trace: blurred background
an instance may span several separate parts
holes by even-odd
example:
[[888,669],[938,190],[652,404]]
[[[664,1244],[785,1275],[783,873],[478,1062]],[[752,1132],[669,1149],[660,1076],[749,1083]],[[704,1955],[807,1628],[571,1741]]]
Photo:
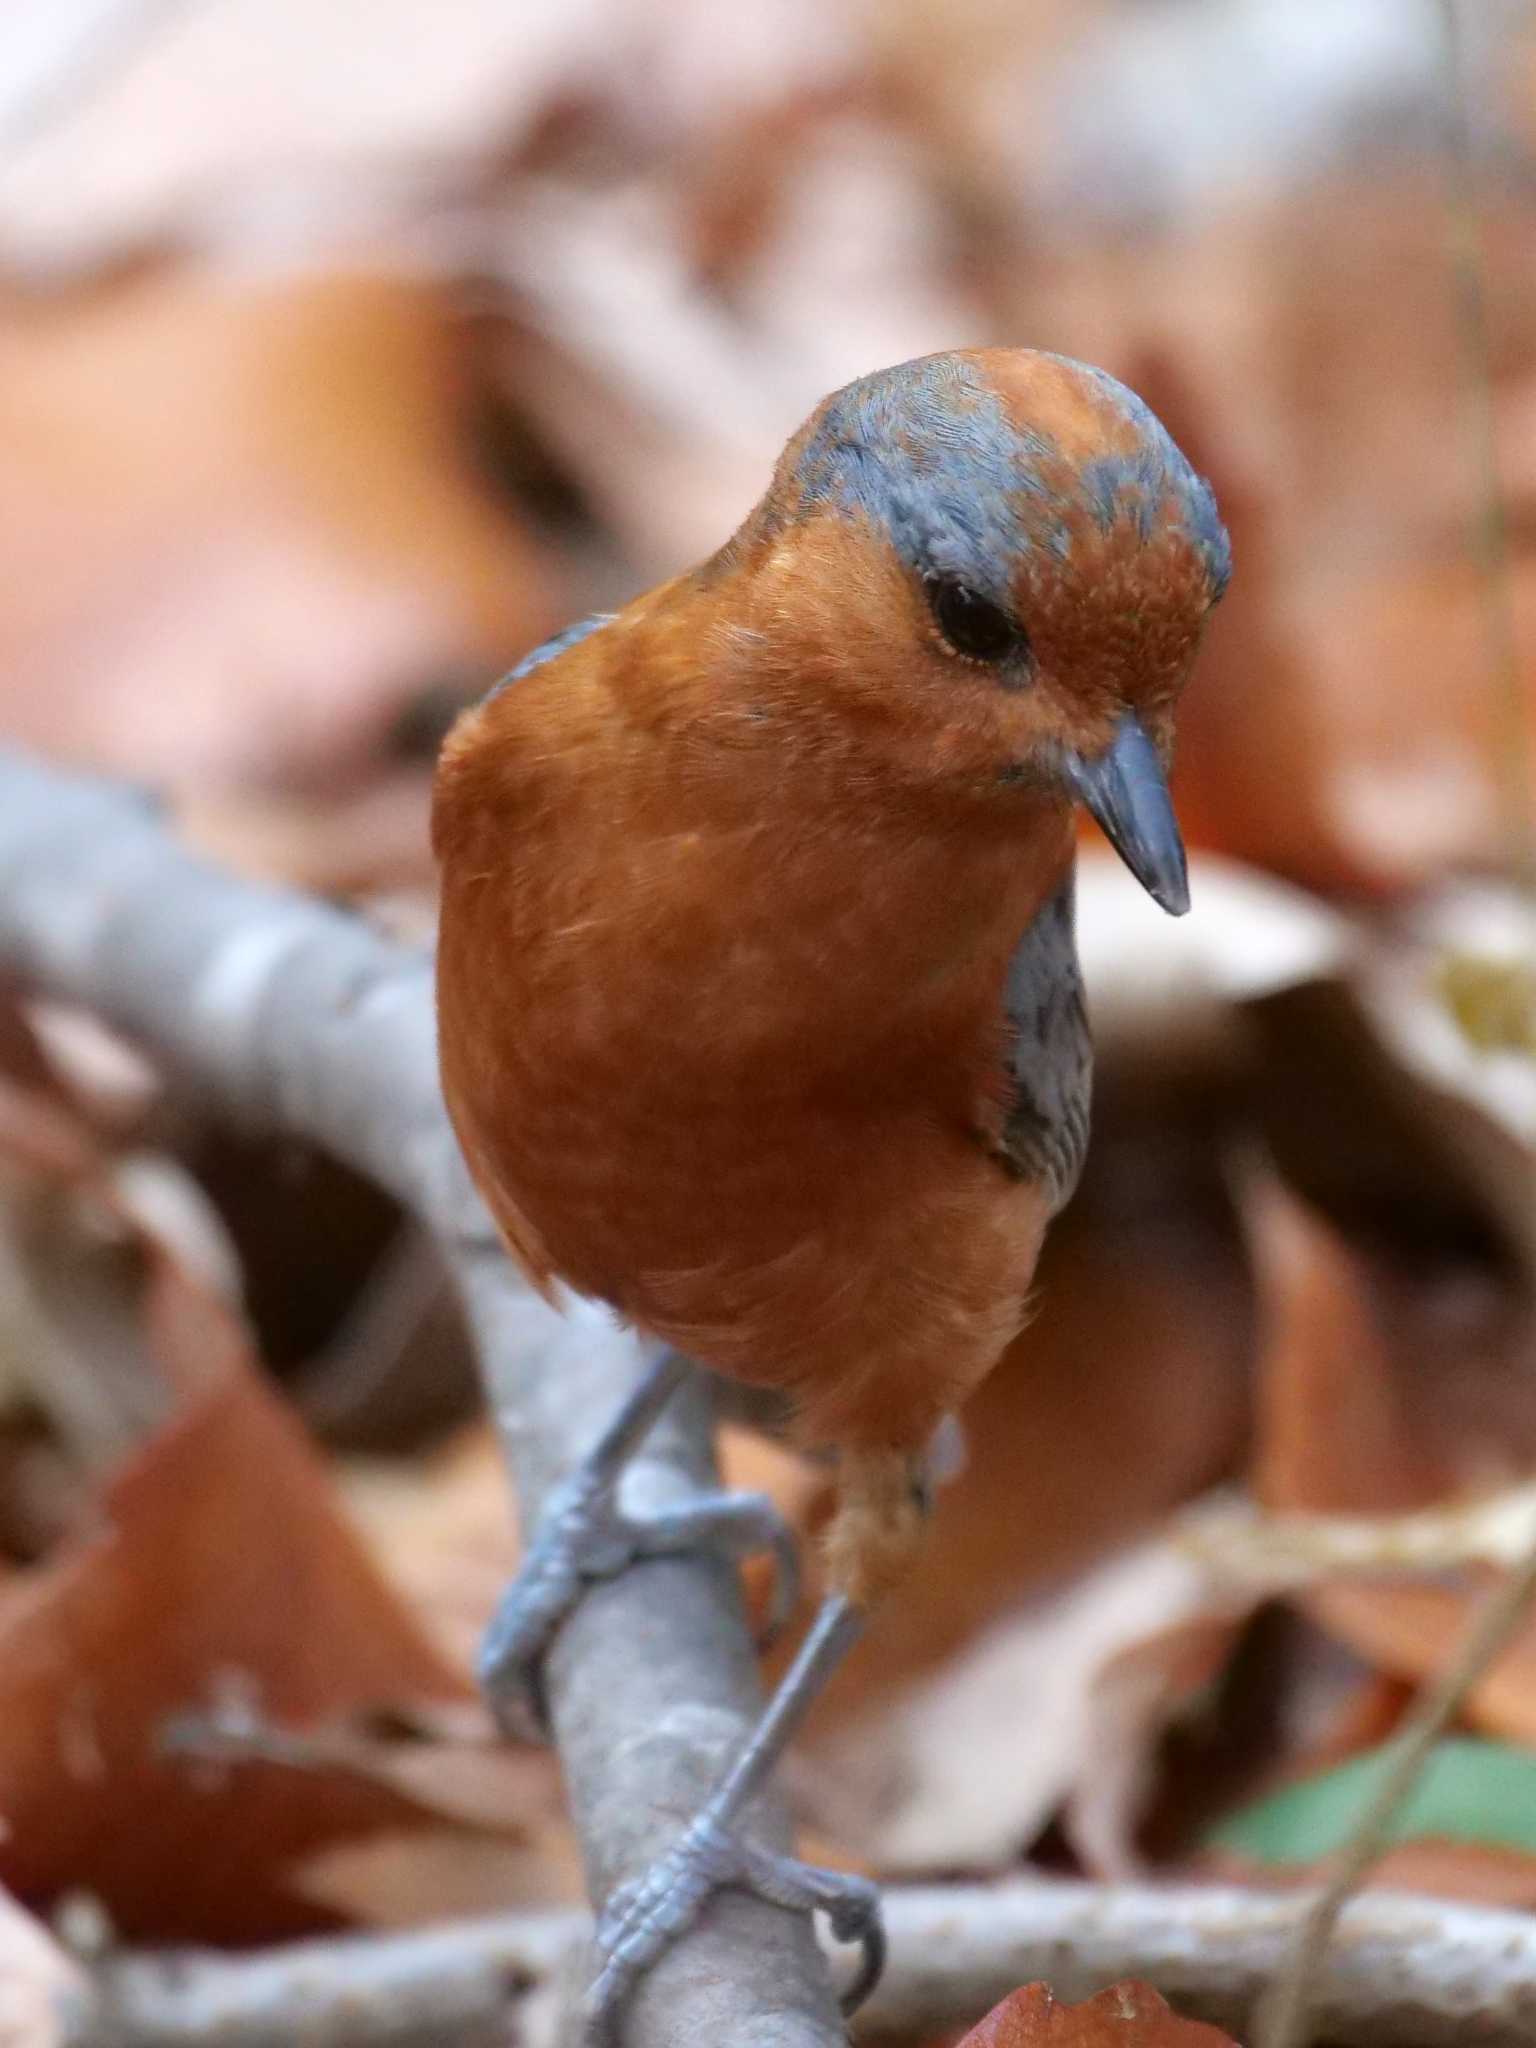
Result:
[[[1531,700],[1536,677],[1536,10],[1518,0],[681,0],[50,0],[0,20],[0,727],[5,739],[162,792],[190,841],[238,869],[350,900],[415,943],[431,932],[428,779],[450,717],[543,636],[712,552],[759,495],[781,442],[826,391],[869,368],[959,343],[1027,343],[1098,361],[1142,391],[1219,493],[1238,565],[1183,710],[1177,796],[1196,861],[1194,915],[1174,928],[1085,840],[1082,938],[1102,1055],[1091,1171],[1049,1249],[1036,1321],[984,1393],[921,1580],[846,1674],[803,1751],[795,1788],[820,1852],[886,1874],[1149,1867],[1296,1882],[1336,1840],[1414,1683],[1440,1666],[1481,1579],[1458,1508],[1434,1579],[1341,1579],[1323,1552],[1277,1577],[1259,1534],[1194,1571],[1166,1524],[1211,1488],[1245,1486],[1268,1508],[1390,1517],[1519,1485],[1536,1455],[1536,958]],[[246,1940],[576,1896],[576,1866],[548,1759],[493,1744],[468,1685],[472,1644],[515,1552],[500,1466],[436,1258],[376,1191],[292,1144],[231,1135],[87,1019],[33,1004],[0,1015],[0,1875],[34,1909],[88,1908],[129,1938]],[[1479,1688],[1386,1872],[1395,1882],[1536,1904],[1536,1631]],[[814,1530],[823,1483],[779,1451],[733,1436],[730,1463]],[[242,1559],[242,1596],[210,1567]]]

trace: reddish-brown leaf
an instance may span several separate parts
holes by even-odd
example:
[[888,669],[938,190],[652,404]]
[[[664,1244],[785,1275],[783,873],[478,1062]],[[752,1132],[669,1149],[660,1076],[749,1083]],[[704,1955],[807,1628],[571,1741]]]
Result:
[[1046,1984],[1034,1982],[1010,1995],[958,2044],[958,2048],[1236,2048],[1231,2037],[1212,2025],[1179,2017],[1153,1987],[1135,1979],[1113,1985],[1083,2003],[1062,2005]]
[[[70,1475],[62,1507],[16,1548],[43,1558],[0,1581],[0,1878],[34,1906],[84,1888],[100,1898],[123,1933],[150,1939],[261,1939],[329,1924],[358,1903],[358,1887],[316,1886],[309,1873],[329,1855],[428,1824],[442,1840],[479,1841],[482,1909],[512,1895],[528,1897],[556,1838],[554,1765],[544,1754],[496,1744],[453,1646],[440,1650],[385,1578],[347,1517],[331,1470],[259,1370],[216,1233],[180,1167],[140,1151],[126,1161],[54,1073],[39,1044],[15,1028],[0,1046],[0,1255],[5,1259],[6,1353],[19,1387],[51,1421],[53,1454]],[[416,1711],[410,1731],[368,1732],[369,1711],[419,1707],[442,1701],[471,1726]],[[240,1741],[190,1740],[186,1723],[247,1731]],[[421,1916],[439,1910],[427,1871],[413,1894]]]
[[232,1373],[173,1419],[115,1480],[104,1501],[103,1529],[6,1587],[0,1605],[0,1807],[10,1831],[0,1846],[0,1877],[24,1898],[45,1901],[73,1887],[95,1891],[124,1932],[149,1938],[270,1938],[315,1924],[314,1912],[286,1895],[283,1866],[325,1842],[400,1821],[411,1810],[398,1791],[344,1773],[312,1774],[259,1763],[209,1768],[164,1754],[166,1726],[236,1681],[274,1723],[302,1724],[398,1698],[467,1696],[467,1683],[439,1658],[383,1582],[337,1510],[324,1465],[275,1395],[252,1372]]
[[[1536,1410],[1525,1365],[1528,1326],[1503,1314],[1448,1327],[1421,1293],[1394,1285],[1316,1213],[1302,1206],[1274,1181],[1252,1185],[1246,1204],[1268,1325],[1260,1369],[1259,1493],[1269,1507],[1282,1511],[1394,1515],[1511,1483],[1528,1470],[1536,1439]],[[1475,1567],[1453,1584],[1339,1578],[1302,1596],[1309,1614],[1359,1655],[1399,1676],[1422,1680],[1442,1669],[1493,1572]],[[1520,1741],[1536,1741],[1536,1626],[1525,1624],[1474,1690],[1466,1715],[1473,1725]]]
[[[467,431],[476,396],[468,343],[449,294],[388,269],[258,281],[164,266],[105,287],[0,306],[0,430],[12,455],[0,484],[0,703],[10,737],[195,798],[202,832],[249,860],[320,883],[423,873],[425,772],[433,720],[456,694],[471,695],[561,620],[538,556],[519,519],[484,483]],[[326,819],[288,846],[302,794]],[[230,831],[220,832],[216,800],[234,795],[240,803]]]

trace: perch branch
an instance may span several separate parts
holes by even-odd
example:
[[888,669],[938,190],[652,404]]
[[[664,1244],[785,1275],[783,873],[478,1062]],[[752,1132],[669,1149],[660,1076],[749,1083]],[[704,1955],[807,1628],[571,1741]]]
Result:
[[[90,1993],[68,2013],[61,2048],[264,2048],[300,2040],[314,2048],[480,2048],[512,2038],[523,2048],[549,2048],[549,1998],[584,1952],[588,1924],[580,1914],[553,1913],[470,1921],[428,1930],[313,1941],[243,1958],[195,1953],[122,1960],[96,1969]],[[887,1894],[892,1953],[887,1975],[857,2024],[859,2038],[923,2038],[969,2024],[1020,1983],[1047,1978],[1062,1998],[1074,2001],[1126,1976],[1150,1980],[1183,2012],[1243,2033],[1294,1932],[1297,1901],[1230,1887],[1171,1888],[1050,1882],[1002,1887],[902,1888]],[[1337,2048],[1457,2048],[1474,2035],[1481,2048],[1518,2048],[1536,2038],[1536,1924],[1525,1914],[1381,1892],[1351,1902],[1315,1984],[1318,2020]],[[744,2038],[774,2043],[784,2036],[770,2032]]]
[[[464,1172],[437,1093],[429,962],[373,933],[363,921],[312,900],[243,882],[194,858],[144,801],[121,788],[0,754],[0,975],[94,1012],[145,1048],[174,1087],[257,1129],[281,1128],[319,1144],[385,1185],[444,1240],[469,1317],[491,1406],[509,1460],[525,1530],[638,1370],[635,1344],[602,1309],[573,1298],[559,1314],[516,1281]],[[650,1560],[591,1591],[558,1637],[546,1666],[549,1705],[594,1897],[647,1866],[711,1789],[759,1706],[755,1665],[733,1573],[706,1559]],[[828,2048],[845,2038],[807,1920],[735,1893],[722,1895],[644,1983],[627,2017],[625,2048],[679,2048],[705,2041],[755,2041],[774,2048]],[[707,1392],[696,1387],[664,1417],[634,1469],[636,1493],[661,1501],[710,1482],[714,1468]],[[788,1845],[788,1819],[770,1798],[754,1816],[767,1841]]]

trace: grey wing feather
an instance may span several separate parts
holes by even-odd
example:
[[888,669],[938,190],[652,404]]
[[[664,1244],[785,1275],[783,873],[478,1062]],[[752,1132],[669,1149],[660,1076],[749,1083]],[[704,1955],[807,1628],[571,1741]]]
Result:
[[1004,1162],[1021,1177],[1046,1183],[1054,1213],[1064,1205],[1077,1184],[1087,1146],[1091,1092],[1092,1050],[1075,941],[1074,910],[1075,872],[1073,868],[1025,932],[1009,966],[1005,996],[1010,1033],[1010,1058],[1013,1098],[1004,1126]]
[[616,615],[612,613],[596,613],[566,627],[538,645],[525,656],[486,693],[486,702],[509,685],[514,683],[611,622]]

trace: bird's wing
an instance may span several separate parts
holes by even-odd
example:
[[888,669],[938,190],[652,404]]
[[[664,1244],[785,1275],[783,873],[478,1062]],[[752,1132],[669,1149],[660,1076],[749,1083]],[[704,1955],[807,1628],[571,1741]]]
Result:
[[1005,990],[1012,1092],[1004,1123],[1001,1152],[1005,1164],[1021,1178],[1046,1183],[1054,1213],[1064,1205],[1076,1186],[1087,1145],[1091,1088],[1092,1050],[1075,941],[1074,918],[1075,869],[1070,866],[1065,878],[1025,932],[1010,964]]

